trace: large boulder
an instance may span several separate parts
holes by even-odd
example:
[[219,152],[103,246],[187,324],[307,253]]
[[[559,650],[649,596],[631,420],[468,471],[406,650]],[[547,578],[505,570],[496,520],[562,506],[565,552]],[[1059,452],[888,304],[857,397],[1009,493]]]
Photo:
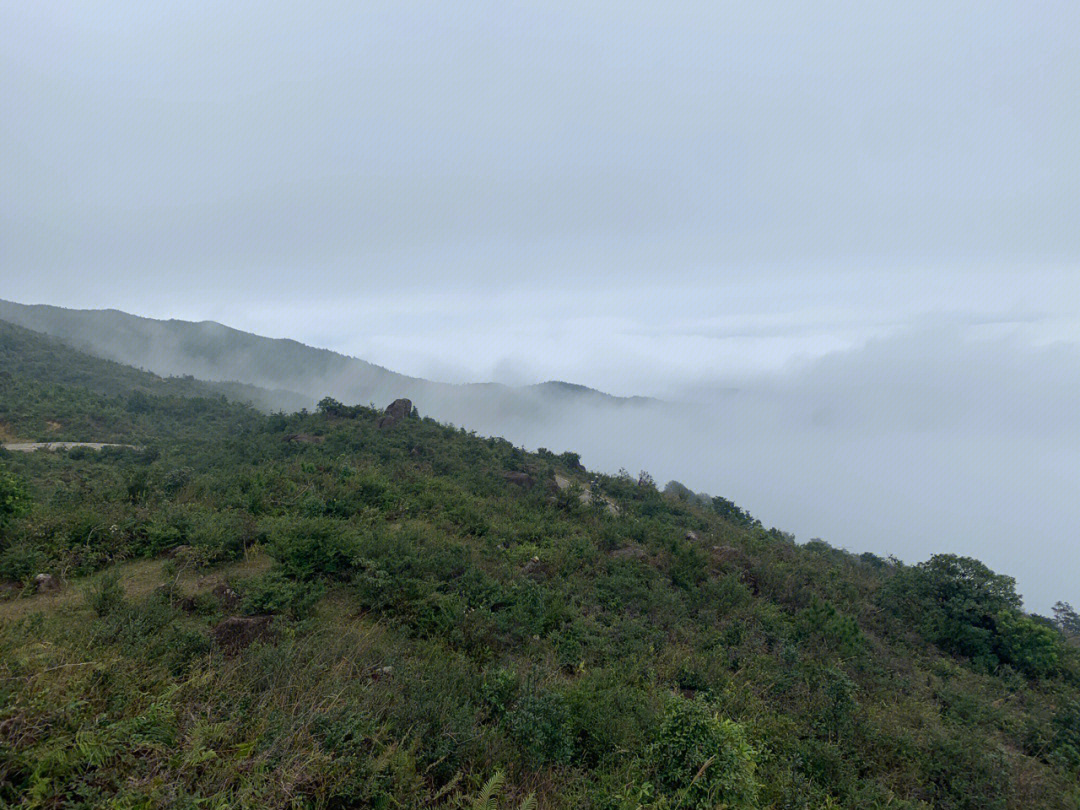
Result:
[[412,414],[413,406],[410,399],[400,398],[390,404],[385,410],[384,414],[380,419],[377,427],[384,428],[392,427],[402,420],[407,418]]

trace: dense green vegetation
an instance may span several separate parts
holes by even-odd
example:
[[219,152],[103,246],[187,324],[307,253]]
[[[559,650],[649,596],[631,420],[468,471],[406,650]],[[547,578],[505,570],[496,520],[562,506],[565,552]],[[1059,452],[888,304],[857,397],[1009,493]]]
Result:
[[[380,412],[324,400],[318,413],[262,414],[185,380],[167,381],[83,356],[22,330],[0,333],[0,431],[14,437],[124,442],[136,448],[0,454],[0,578],[9,584],[0,611],[0,803],[30,807],[281,807],[804,808],[1080,808],[1080,662],[1075,611],[1062,604],[1052,620],[1023,614],[1013,581],[970,559],[941,555],[916,566],[842,551],[816,540],[801,546],[721,497],[697,496],[676,482],[660,492],[647,475],[592,476],[572,454],[535,453],[414,416],[380,429]],[[160,560],[160,587],[137,593],[125,581],[137,560]],[[183,573],[229,579],[230,588],[183,590]],[[61,595],[32,593],[39,572],[62,580]],[[576,483],[565,490],[554,486],[555,473]],[[237,567],[266,556],[270,566]]]

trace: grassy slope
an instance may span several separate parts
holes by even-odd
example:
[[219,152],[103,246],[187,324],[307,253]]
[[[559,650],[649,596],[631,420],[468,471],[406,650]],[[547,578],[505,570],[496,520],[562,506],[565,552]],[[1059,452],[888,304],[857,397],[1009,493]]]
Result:
[[[107,441],[119,437],[154,438],[164,436],[183,425],[195,425],[200,415],[215,414],[220,418],[229,418],[249,410],[225,402],[262,404],[271,394],[255,387],[232,383],[210,383],[186,377],[163,377],[71,350],[55,339],[0,320],[0,436],[5,442],[19,439],[50,441]],[[163,414],[163,405],[177,413],[188,413],[187,422],[166,415],[156,421],[148,417],[151,409]],[[156,408],[143,407],[151,396]],[[87,399],[87,394],[98,394],[97,398]]]
[[[148,450],[0,455],[0,464],[28,488],[33,508],[0,530],[0,576],[24,579],[46,570],[68,581],[60,597],[23,596],[0,608],[0,800],[28,807],[195,806],[202,796],[220,806],[471,807],[493,773],[507,773],[499,804],[509,808],[534,791],[542,807],[707,807],[1074,808],[1080,805],[1074,751],[1078,698],[1076,658],[1065,645],[1054,673],[1029,678],[1004,665],[990,673],[925,643],[880,597],[898,573],[892,564],[790,539],[627,479],[588,476],[565,458],[535,454],[421,419],[379,430],[378,414],[266,416],[188,388],[155,395],[154,386],[194,386],[83,358],[70,350],[23,335],[19,350],[0,354],[0,420],[26,435],[58,422],[57,438],[128,440]],[[270,635],[231,655],[214,641],[212,628],[231,612],[274,615]],[[620,506],[618,517],[547,487],[555,472],[602,491]],[[206,592],[205,578],[230,578],[244,601],[229,609]],[[539,484],[529,492],[506,483],[505,471],[528,471]],[[757,791],[738,789],[752,758]],[[728,727],[693,714],[693,706],[739,724]],[[697,790],[719,772],[712,795]],[[244,562],[270,558],[269,572]],[[319,442],[287,441],[297,433]]]

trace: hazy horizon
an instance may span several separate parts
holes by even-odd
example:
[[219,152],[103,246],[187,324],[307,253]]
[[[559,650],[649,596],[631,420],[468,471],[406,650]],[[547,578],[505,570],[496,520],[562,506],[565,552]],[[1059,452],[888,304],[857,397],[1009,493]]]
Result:
[[970,554],[1017,578],[1030,605],[1043,611],[1057,598],[1080,602],[1074,575],[1080,570],[1080,227],[1080,6],[919,2],[885,9],[846,2],[791,4],[475,4],[464,10],[438,3],[157,5],[41,2],[0,11],[0,298],[78,308],[114,308],[150,317],[205,320],[340,351],[401,373],[450,382],[567,380],[621,396],[641,395],[694,404],[696,421],[619,422],[602,414],[575,422],[476,425],[515,432],[514,440],[580,450],[587,462],[610,471],[626,465],[733,498],[770,524],[839,545],[918,560],[940,550]]

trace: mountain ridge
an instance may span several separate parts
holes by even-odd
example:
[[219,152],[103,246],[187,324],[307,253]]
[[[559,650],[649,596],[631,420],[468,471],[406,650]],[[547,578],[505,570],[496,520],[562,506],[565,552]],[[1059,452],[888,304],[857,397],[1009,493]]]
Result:
[[288,394],[290,407],[301,396],[310,408],[323,394],[354,402],[381,402],[404,396],[422,403],[426,410],[447,421],[463,422],[473,414],[542,407],[563,407],[584,400],[622,406],[656,402],[648,397],[619,397],[579,384],[553,380],[516,388],[495,382],[456,384],[429,380],[400,373],[362,359],[288,338],[272,338],[243,331],[216,321],[159,320],[114,309],[74,309],[45,304],[24,304],[0,299],[0,319],[50,335],[85,353],[166,375],[190,375],[206,381],[242,383]]

